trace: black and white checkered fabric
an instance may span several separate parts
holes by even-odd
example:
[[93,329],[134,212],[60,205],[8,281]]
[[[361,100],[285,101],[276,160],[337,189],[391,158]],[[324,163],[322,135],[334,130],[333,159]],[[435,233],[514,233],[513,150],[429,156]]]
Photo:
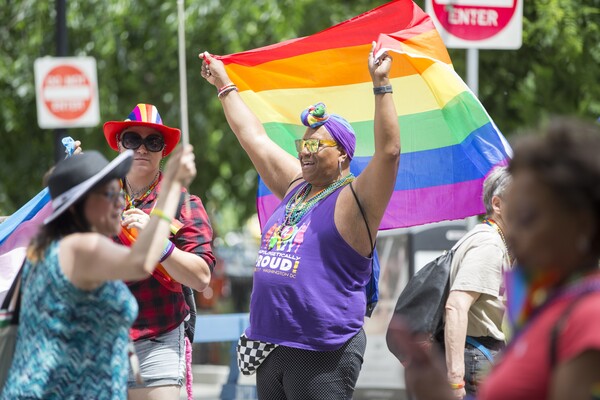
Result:
[[245,333],[243,333],[238,340],[237,349],[237,359],[240,372],[244,375],[251,375],[255,373],[260,364],[264,361],[271,351],[272,351],[279,345],[260,341],[251,340],[246,337]]

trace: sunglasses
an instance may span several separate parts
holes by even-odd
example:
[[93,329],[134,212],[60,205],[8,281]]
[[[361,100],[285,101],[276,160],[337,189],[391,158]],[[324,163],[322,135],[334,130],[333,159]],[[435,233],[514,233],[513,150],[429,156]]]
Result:
[[305,147],[309,153],[313,154],[318,152],[320,148],[329,147],[333,147],[337,146],[337,142],[333,140],[321,139],[309,139],[305,140],[303,139],[295,140],[296,151],[300,154]]
[[136,150],[143,144],[148,151],[153,152],[159,152],[163,150],[165,146],[165,143],[163,137],[157,134],[150,135],[143,139],[138,133],[134,132],[124,132],[121,138],[121,142],[124,148],[134,150]]

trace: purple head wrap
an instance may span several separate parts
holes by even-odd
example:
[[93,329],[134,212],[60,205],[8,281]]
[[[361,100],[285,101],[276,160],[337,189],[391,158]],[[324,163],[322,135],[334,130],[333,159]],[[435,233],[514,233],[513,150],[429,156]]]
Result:
[[301,114],[301,122],[306,126],[315,129],[320,126],[324,126],[334,139],[346,152],[350,160],[353,158],[356,144],[356,138],[354,130],[347,120],[336,114],[327,114],[326,107],[323,103],[318,103],[304,110]]

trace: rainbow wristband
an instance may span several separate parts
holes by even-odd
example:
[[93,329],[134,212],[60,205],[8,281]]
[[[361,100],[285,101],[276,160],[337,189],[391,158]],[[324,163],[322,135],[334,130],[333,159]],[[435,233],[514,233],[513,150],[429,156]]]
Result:
[[165,244],[165,248],[164,248],[159,261],[161,263],[165,261],[172,253],[175,247],[175,245],[168,239],[166,239]]
[[171,223],[172,220],[173,219],[168,216],[161,210],[156,208],[154,208],[150,213],[151,217],[153,215],[157,216],[163,220],[169,223]]
[[463,389],[465,386],[465,382],[464,380],[460,383],[451,383],[449,382],[451,389],[456,390]]

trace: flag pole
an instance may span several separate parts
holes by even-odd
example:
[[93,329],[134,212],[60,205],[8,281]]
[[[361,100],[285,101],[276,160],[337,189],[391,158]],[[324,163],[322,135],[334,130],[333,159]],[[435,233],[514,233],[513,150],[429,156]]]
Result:
[[178,12],[178,37],[179,59],[180,92],[181,121],[182,143],[185,145],[189,144],[189,132],[188,111],[187,88],[186,61],[185,50],[185,23],[184,0],[177,0]]
[[[179,64],[180,90],[180,103],[181,121],[182,143],[186,147],[189,143],[189,130],[188,111],[187,88],[186,60],[185,51],[185,21],[184,0],[177,0],[178,18],[178,42]],[[189,215],[190,212],[189,193],[186,191],[184,202],[184,206]]]

